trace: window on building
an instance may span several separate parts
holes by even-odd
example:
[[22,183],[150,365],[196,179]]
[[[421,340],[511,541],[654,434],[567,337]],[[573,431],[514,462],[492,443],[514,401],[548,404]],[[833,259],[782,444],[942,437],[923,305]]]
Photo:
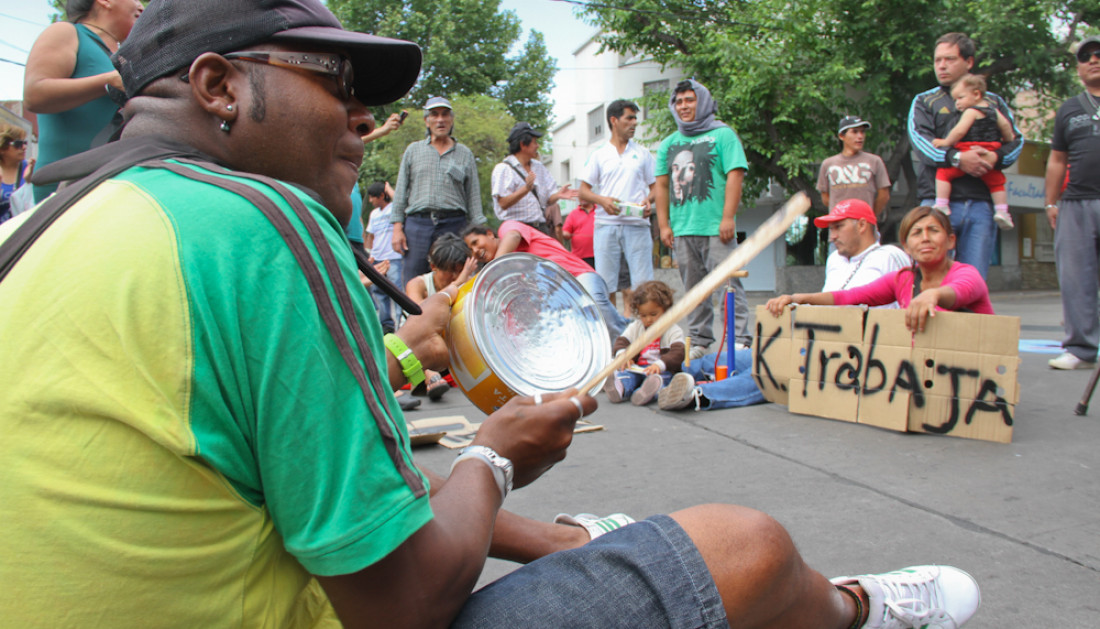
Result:
[[559,181],[568,183],[571,182],[571,167],[569,159],[564,159],[560,164],[560,173],[561,177],[557,180]]
[[588,115],[589,143],[604,138],[606,121],[605,116],[605,106],[601,104],[599,107],[590,111]]

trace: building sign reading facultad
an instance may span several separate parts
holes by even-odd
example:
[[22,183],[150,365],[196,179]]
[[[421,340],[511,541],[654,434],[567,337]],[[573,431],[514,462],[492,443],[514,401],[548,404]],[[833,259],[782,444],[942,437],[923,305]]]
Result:
[[1044,180],[1040,177],[1024,175],[1006,174],[1006,189],[1009,205],[1015,207],[1043,209],[1045,204],[1044,195]]
[[778,319],[761,305],[756,312],[756,333],[753,346],[753,376],[767,400],[788,405],[791,412],[873,425],[893,430],[932,433],[1007,443],[1011,441],[1017,395],[1019,321],[1017,317],[940,312],[929,321],[925,331],[914,336],[906,328],[904,310],[868,310],[858,307],[801,307],[786,310]]

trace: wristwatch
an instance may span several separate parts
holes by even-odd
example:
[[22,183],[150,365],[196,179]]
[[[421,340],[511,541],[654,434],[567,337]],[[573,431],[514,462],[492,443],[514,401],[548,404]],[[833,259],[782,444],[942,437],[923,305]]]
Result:
[[423,368],[419,360],[401,339],[394,334],[391,333],[384,335],[384,345],[391,352],[401,365],[402,371],[412,389],[414,389],[425,380]]
[[955,168],[959,168],[960,164],[960,151],[955,151],[949,159],[951,166]]
[[479,445],[471,445],[460,450],[459,454],[453,462],[451,467],[452,473],[455,466],[461,461],[472,458],[477,459],[489,465],[492,470],[503,500],[511,490],[513,485],[514,471],[513,464],[509,459],[498,454],[490,447]]

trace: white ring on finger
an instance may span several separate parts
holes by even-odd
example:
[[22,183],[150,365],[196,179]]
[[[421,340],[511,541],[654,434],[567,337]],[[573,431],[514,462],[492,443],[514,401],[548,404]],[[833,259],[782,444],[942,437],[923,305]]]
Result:
[[541,393],[537,392],[533,395],[534,405],[541,405],[543,401]]
[[580,400],[575,396],[573,396],[568,399],[575,405],[577,409],[579,414],[577,419],[580,420],[584,415],[584,411],[583,406]]

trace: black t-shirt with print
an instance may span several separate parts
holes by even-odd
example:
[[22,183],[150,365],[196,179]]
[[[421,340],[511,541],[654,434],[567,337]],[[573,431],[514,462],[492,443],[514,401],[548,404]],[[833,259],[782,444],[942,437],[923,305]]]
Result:
[[[1095,112],[1091,106],[1086,109],[1077,95],[1067,101],[1058,109],[1051,146],[1055,150],[1066,152],[1070,169],[1070,182],[1061,198],[1065,199],[1100,199],[1100,121],[1094,118]],[[1100,102],[1095,96],[1093,100]]]

